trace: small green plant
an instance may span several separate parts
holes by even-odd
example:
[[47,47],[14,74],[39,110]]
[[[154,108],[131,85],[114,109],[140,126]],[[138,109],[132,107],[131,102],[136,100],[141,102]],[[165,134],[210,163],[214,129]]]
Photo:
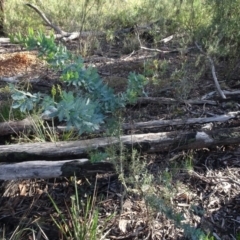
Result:
[[196,86],[196,84],[200,77],[202,72],[201,71],[195,74],[194,73],[193,68],[194,70],[195,64],[193,67],[192,63],[187,60],[183,60],[179,67],[175,67],[174,71],[171,73],[170,80],[171,81],[173,86],[174,86],[176,98],[183,100],[185,100],[191,97],[191,93]]
[[236,239],[239,240],[240,240],[240,233],[237,233]]
[[129,167],[130,174],[127,181],[131,184],[133,184],[134,189],[136,189],[140,190],[140,193],[144,195],[145,195],[148,193],[153,191],[152,182],[153,184],[153,175],[147,171],[147,164],[145,160],[140,157],[140,155],[137,150],[133,149],[131,155],[131,163]]
[[125,97],[123,98],[126,103],[135,103],[137,99],[138,96],[143,95],[147,95],[145,91],[144,92],[144,87],[148,82],[146,78],[142,75],[140,74],[130,73],[128,77],[128,83],[126,92],[123,96]]
[[[0,240],[7,240],[5,239],[11,240],[28,239],[28,238],[35,239],[37,238],[37,230],[30,227],[25,227],[24,224],[19,224],[14,230],[11,234],[8,234],[11,236],[7,236],[5,232],[5,230],[3,227],[3,231],[1,228],[0,231],[2,233],[2,237],[1,235]],[[43,229],[41,228],[37,222],[36,223],[36,224],[41,232],[44,233]]]
[[163,181],[164,185],[168,187],[168,188],[171,187],[172,183],[172,174],[170,170],[169,169],[165,169],[162,174],[161,179]]
[[134,51],[139,50],[139,43],[136,37],[134,36],[128,35],[130,36],[128,36],[123,40],[123,44],[122,53],[125,54],[129,54],[133,52]]
[[147,77],[152,77],[150,78],[155,79],[159,77],[159,65],[160,61],[158,60],[148,60],[144,62],[144,75]]
[[29,228],[21,228],[19,225],[15,230],[11,237],[10,236],[10,240],[16,240],[26,238],[30,235],[29,233],[33,234],[32,235],[31,237],[35,238],[36,237],[36,233],[33,229]]
[[163,82],[168,82],[168,70],[170,65],[168,61],[164,59],[165,60],[154,59],[156,60],[149,60],[145,62],[144,63],[144,76],[145,76],[155,85],[159,86],[160,89],[161,87],[161,85],[165,83]]
[[71,57],[72,57],[71,53],[67,50],[65,46],[61,45],[56,45],[55,42],[53,34],[48,37],[41,31],[37,31],[35,34],[35,32],[32,28],[28,28],[28,33],[25,35],[20,34],[22,33],[17,33],[13,35],[10,35],[10,39],[12,42],[16,42],[15,41],[19,43],[26,48],[30,50],[38,50],[39,56],[40,57],[45,60],[49,63],[51,67],[56,68],[62,68],[67,62],[71,61]]
[[104,227],[109,220],[111,219],[112,215],[106,219],[103,224],[101,230],[99,224],[99,215],[98,211],[94,209],[94,196],[92,199],[88,198],[85,204],[80,200],[77,188],[77,182],[75,176],[73,179],[75,191],[75,195],[71,197],[71,205],[70,210],[68,206],[67,207],[68,217],[65,216],[58,207],[51,196],[49,194],[49,197],[53,205],[59,216],[59,220],[52,216],[52,219],[64,237],[64,239],[79,240],[95,240],[100,239],[103,235]]
[[184,161],[184,169],[186,169],[188,171],[192,171],[193,169],[193,159],[194,161],[193,155],[194,154],[191,153],[187,154],[187,156],[185,156]]
[[18,109],[16,109],[12,108],[12,103],[10,102],[5,102],[4,104],[0,105],[0,122],[3,122],[11,120],[21,120],[25,118],[26,116],[27,115],[23,113]]
[[27,92],[19,90],[12,84],[9,84],[9,88],[11,89],[12,94],[13,104],[12,105],[13,109],[18,109],[18,107],[21,112],[28,112],[33,109],[36,108],[37,104],[40,102],[42,95],[43,94],[37,93],[32,94],[29,92]]
[[109,155],[105,152],[90,152],[90,160],[92,163],[97,162],[99,162],[107,158],[108,156]]
[[29,119],[31,119],[32,125],[32,133],[28,138],[28,135],[23,135],[23,140],[30,142],[56,142],[60,140],[58,134],[54,128],[54,123],[52,119],[52,127],[50,126],[48,122],[45,122],[36,115],[31,115],[30,114]]

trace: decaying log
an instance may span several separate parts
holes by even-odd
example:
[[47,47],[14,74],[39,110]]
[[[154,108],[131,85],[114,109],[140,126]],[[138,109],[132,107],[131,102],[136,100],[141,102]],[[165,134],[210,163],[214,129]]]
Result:
[[81,177],[85,177],[92,176],[98,173],[102,174],[115,172],[114,166],[109,162],[102,162],[92,163],[86,159],[74,159],[76,160],[54,161],[37,161],[27,162],[8,164],[0,164],[0,180],[15,180],[19,179],[42,178],[68,177],[72,176]]
[[155,128],[170,126],[188,125],[197,124],[201,124],[213,122],[225,122],[231,119],[233,119],[240,115],[240,111],[236,111],[238,112],[230,112],[226,114],[212,117],[202,118],[196,118],[182,119],[162,120],[155,120],[146,122],[142,122],[130,124],[126,124],[126,123],[122,125],[123,129],[127,130],[134,129]]
[[[216,116],[212,117],[202,118],[177,119],[165,120],[155,120],[146,122],[130,123],[126,123],[122,124],[123,131],[124,130],[148,129],[151,128],[158,128],[170,126],[189,125],[197,124],[201,124],[213,122],[225,122],[231,119],[233,119],[239,116],[240,112],[238,111],[236,112],[230,112],[223,115]],[[28,130],[31,130],[34,124],[30,118],[27,118],[21,121],[12,121],[8,122],[0,123],[0,136],[2,136],[19,133],[20,132]],[[67,131],[67,128],[68,127],[62,126],[57,127],[51,130],[58,132],[63,132]],[[78,132],[78,130],[73,128],[72,129],[68,129],[69,130]],[[104,129],[100,129],[100,132],[104,132]]]
[[0,39],[0,43],[10,43],[10,38],[2,37]]
[[33,126],[33,123],[31,119],[30,118],[26,118],[20,121],[16,121],[0,122],[0,136],[4,136],[14,134],[18,134],[19,132],[23,132],[29,130],[31,130]]
[[38,159],[39,160],[43,159],[47,160],[62,159],[78,158],[87,156],[89,152],[95,150],[102,151],[107,147],[112,146],[119,147],[119,141],[129,149],[135,148],[143,152],[160,152],[178,149],[198,149],[220,145],[239,144],[240,142],[240,128],[230,128],[228,129],[222,129],[199,131],[192,131],[183,133],[179,131],[171,132],[154,133],[144,134],[128,135],[120,136],[119,138],[115,137],[100,138],[77,141],[64,142],[48,143],[50,142],[42,143],[18,144],[0,146],[0,162],[15,162]]

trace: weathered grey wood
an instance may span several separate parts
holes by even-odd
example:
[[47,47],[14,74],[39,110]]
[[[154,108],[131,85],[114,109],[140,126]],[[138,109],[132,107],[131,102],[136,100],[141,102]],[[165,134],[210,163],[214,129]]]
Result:
[[87,156],[90,150],[104,150],[106,147],[114,145],[119,146],[119,141],[129,149],[136,148],[142,151],[149,152],[159,152],[177,149],[195,149],[208,147],[212,147],[217,145],[240,144],[240,128],[230,128],[228,129],[221,129],[201,131],[195,131],[183,133],[178,131],[174,132],[153,133],[133,135],[121,136],[118,138],[114,137],[93,139],[67,142],[47,143],[40,143],[20,144],[0,146],[0,162],[15,162],[38,159],[52,160],[57,159],[77,158]]
[[33,126],[33,125],[32,121],[28,118],[27,118],[20,121],[14,121],[4,122],[0,122],[0,136],[3,136],[12,134],[16,134],[20,132],[27,131],[25,130],[30,130]]
[[108,162],[104,162],[92,163],[87,160],[89,159],[75,159],[77,160],[54,161],[37,161],[25,162],[9,164],[0,164],[0,180],[15,180],[19,179],[42,178],[68,177],[72,176],[81,177],[93,176],[94,174],[101,173],[110,173],[115,172],[114,165]]
[[1,37],[0,39],[0,43],[10,43],[10,38]]
[[142,122],[130,124],[126,124],[126,123],[122,125],[123,129],[127,130],[134,129],[153,128],[165,127],[168,126],[185,125],[200,124],[212,122],[225,122],[231,119],[235,118],[240,115],[240,111],[235,111],[237,112],[230,112],[226,114],[212,117],[204,118],[196,118],[182,119],[162,120],[155,120],[146,122]]
[[201,100],[197,99],[193,100],[188,100],[180,101],[172,98],[158,97],[139,97],[137,103],[144,104],[154,103],[155,104],[164,104],[168,105],[173,104],[182,104],[199,105],[205,105],[203,104],[211,105],[215,105],[219,104],[215,101],[211,100]]
[[[216,91],[214,91],[210,92],[202,97],[202,98],[204,101],[212,99],[216,100],[221,102],[225,102],[234,100],[239,101],[240,97],[239,98],[240,94],[240,90],[223,90],[224,95],[227,96],[227,99],[223,99],[218,96]],[[214,100],[210,100],[212,101]]]
[[[122,128],[125,130],[142,129],[159,128],[168,126],[185,125],[200,124],[212,122],[225,122],[231,119],[233,119],[239,116],[240,115],[240,111],[235,111],[237,112],[230,112],[223,115],[205,118],[195,118],[183,119],[161,120],[156,120],[145,122],[140,122],[131,124],[127,123],[122,124]],[[15,121],[0,123],[0,136],[3,136],[20,132],[22,131],[31,129],[33,126],[32,120],[28,118],[24,119],[25,120],[13,122]],[[61,127],[57,127],[52,131],[62,132],[66,131],[68,127],[62,126]],[[70,129],[72,130],[77,132],[77,129]],[[99,130],[104,132],[104,129]]]

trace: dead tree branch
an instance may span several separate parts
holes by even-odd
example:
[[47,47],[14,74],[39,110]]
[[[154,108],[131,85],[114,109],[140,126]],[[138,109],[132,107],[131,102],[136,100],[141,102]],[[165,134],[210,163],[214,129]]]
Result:
[[105,34],[101,32],[66,32],[62,30],[58,26],[54,25],[38,7],[32,4],[28,3],[26,5],[36,11],[46,24],[52,28],[53,28],[56,33],[56,34],[54,37],[58,39],[63,39],[64,41],[68,41],[80,38],[85,38],[91,36],[104,36]]
[[196,47],[198,48],[200,52],[204,54],[208,59],[210,63],[211,67],[212,75],[214,80],[215,86],[220,96],[224,99],[226,99],[226,97],[223,91],[222,91],[220,86],[216,75],[216,71],[215,68],[214,63],[211,57],[205,53],[202,49],[198,44],[199,43],[195,42]]
[[35,10],[45,22],[47,25],[54,29],[56,33],[61,35],[64,36],[68,35],[70,34],[66,32],[61,30],[60,28],[52,23],[51,22],[41,10],[36,6],[32,4],[28,3],[26,3],[26,7],[27,6]]
[[240,112],[229,112],[229,113],[222,115],[212,117],[204,118],[196,118],[182,119],[162,120],[156,120],[145,122],[141,122],[130,124],[123,124],[123,129],[127,130],[134,129],[138,129],[157,128],[169,126],[173,126],[186,125],[200,124],[216,122],[225,122],[231,119],[236,118],[240,115]]

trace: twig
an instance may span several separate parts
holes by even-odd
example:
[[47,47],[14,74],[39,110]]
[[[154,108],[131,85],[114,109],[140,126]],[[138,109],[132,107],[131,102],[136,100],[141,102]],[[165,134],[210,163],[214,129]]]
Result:
[[211,69],[213,78],[214,80],[215,86],[220,96],[224,99],[226,99],[226,97],[223,91],[222,91],[220,86],[216,75],[216,71],[215,68],[214,63],[211,57],[205,53],[202,49],[197,43],[196,41],[195,44],[197,48],[198,48],[200,52],[204,54],[208,59],[211,65]]
[[163,53],[178,53],[179,51],[180,50],[176,50],[166,51],[154,48],[148,48],[141,45],[140,44],[140,48],[144,50],[153,51]]
[[135,49],[130,55],[123,59],[125,61],[129,59],[131,57],[133,57],[131,56],[135,54]]

